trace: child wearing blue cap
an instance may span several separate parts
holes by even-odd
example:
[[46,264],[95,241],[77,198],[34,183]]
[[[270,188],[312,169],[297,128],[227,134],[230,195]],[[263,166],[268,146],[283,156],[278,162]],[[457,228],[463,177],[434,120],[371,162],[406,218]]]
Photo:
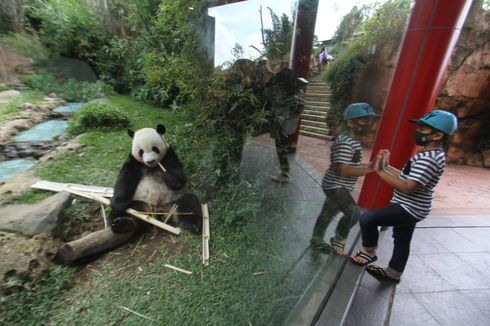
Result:
[[406,164],[401,171],[389,165],[389,150],[381,150],[378,154],[375,163],[375,171],[383,180],[395,189],[390,205],[364,213],[360,218],[363,249],[351,258],[352,262],[361,266],[367,265],[377,260],[376,252],[379,226],[393,226],[394,247],[391,259],[387,268],[373,265],[367,266],[367,272],[379,280],[398,283],[405,268],[409,255],[411,238],[417,222],[423,220],[431,211],[434,188],[437,184],[444,170],[445,164],[445,154],[443,146],[447,139],[457,130],[457,119],[452,113],[441,110],[433,110],[417,120],[408,120],[418,125],[414,135],[415,144],[422,147]]
[[[314,247],[326,253],[330,253],[332,248],[338,255],[343,255],[346,241],[350,230],[358,221],[360,213],[357,205],[351,194],[358,177],[374,171],[372,164],[361,164],[362,156],[361,145],[357,138],[371,132],[373,120],[377,115],[368,103],[354,103],[349,106],[344,113],[344,119],[346,123],[347,131],[338,135],[332,139],[330,158],[330,166],[323,177],[322,188],[327,196],[322,209],[317,219],[312,236],[311,243]],[[336,227],[335,236],[330,239],[330,245],[323,240],[328,226],[339,211],[344,214]]]

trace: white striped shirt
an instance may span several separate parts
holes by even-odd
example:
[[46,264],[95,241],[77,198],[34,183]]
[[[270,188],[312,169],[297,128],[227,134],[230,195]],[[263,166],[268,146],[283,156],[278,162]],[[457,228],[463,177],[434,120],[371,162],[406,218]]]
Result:
[[431,212],[434,188],[437,184],[444,170],[445,164],[445,154],[443,149],[434,149],[433,150],[423,151],[416,154],[406,163],[399,178],[403,180],[411,179],[419,183],[419,187],[411,194],[405,194],[400,191],[395,189],[391,202],[399,204],[410,214],[421,221]]
[[337,172],[337,165],[341,163],[356,167],[360,167],[361,165],[362,154],[360,142],[345,134],[341,134],[332,139],[330,158],[330,166],[323,177],[322,188],[326,190],[344,187],[352,191],[357,180],[358,176],[346,177],[340,176]]

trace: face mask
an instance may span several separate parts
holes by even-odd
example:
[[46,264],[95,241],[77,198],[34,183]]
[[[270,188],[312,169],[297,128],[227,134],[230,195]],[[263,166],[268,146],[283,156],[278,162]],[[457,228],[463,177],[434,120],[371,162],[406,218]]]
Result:
[[415,131],[414,136],[414,138],[416,145],[421,146],[423,146],[426,145],[429,141],[427,137],[431,134],[426,134],[419,131]]
[[371,124],[360,124],[356,126],[354,130],[356,134],[361,135],[361,136],[364,135],[368,134],[371,130]]

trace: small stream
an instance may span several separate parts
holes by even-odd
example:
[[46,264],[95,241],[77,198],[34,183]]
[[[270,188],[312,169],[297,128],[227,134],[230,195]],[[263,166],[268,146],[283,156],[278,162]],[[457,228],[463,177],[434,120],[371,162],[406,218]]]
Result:
[[[42,156],[58,144],[57,138],[64,134],[68,126],[67,120],[48,120],[37,125],[13,137],[13,142],[5,145],[0,145],[0,181],[4,181],[13,177],[18,174],[27,170],[37,163],[37,158]],[[53,111],[58,113],[69,114],[74,112],[80,108],[83,103],[68,103],[68,105],[56,107]]]

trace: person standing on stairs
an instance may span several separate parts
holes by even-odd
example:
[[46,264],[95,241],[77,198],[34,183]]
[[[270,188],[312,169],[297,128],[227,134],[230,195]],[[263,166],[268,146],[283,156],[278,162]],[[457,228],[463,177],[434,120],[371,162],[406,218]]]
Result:
[[[315,225],[311,241],[314,248],[329,254],[333,248],[336,254],[343,255],[347,237],[351,229],[358,221],[360,213],[359,209],[351,194],[353,190],[358,177],[363,176],[374,171],[373,163],[361,164],[362,157],[361,144],[356,138],[365,135],[371,131],[376,114],[370,104],[364,103],[353,103],[347,107],[344,113],[345,126],[347,131],[338,135],[332,139],[330,159],[330,165],[323,178],[322,185],[326,198]],[[344,213],[336,228],[334,237],[330,238],[330,245],[323,240],[327,228],[339,211]]]

